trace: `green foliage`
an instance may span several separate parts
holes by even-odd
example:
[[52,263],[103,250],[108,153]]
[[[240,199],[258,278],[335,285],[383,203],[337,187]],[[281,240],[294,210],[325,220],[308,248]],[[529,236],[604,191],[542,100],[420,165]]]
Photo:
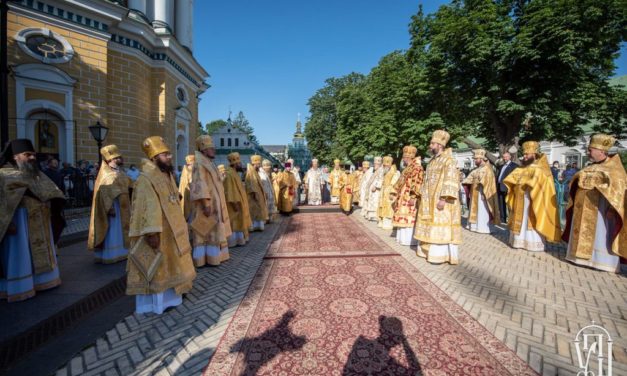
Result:
[[358,161],[371,154],[399,156],[403,145],[411,143],[424,155],[433,130],[443,128],[451,133],[453,146],[467,136],[479,136],[488,140],[486,147],[505,149],[527,139],[560,141],[571,144],[583,133],[583,126],[593,122],[595,130],[611,133],[618,137],[627,137],[627,91],[622,87],[609,85],[621,44],[627,37],[627,9],[621,0],[465,0],[454,0],[433,14],[424,16],[421,6],[409,25],[411,42],[407,52],[395,51],[383,57],[366,77],[355,73],[339,78],[331,78],[309,99],[311,118],[307,121],[305,134],[312,154],[327,162],[336,157]]
[[254,130],[244,115],[243,111],[239,111],[236,117],[232,121],[232,125],[247,134],[250,141],[258,145],[258,140],[254,134]]
[[211,134],[227,124],[228,123],[224,120],[223,119],[219,119],[211,121],[205,125],[205,130],[207,134]]
[[197,125],[197,136],[205,135],[208,134],[206,130],[206,127],[205,129],[200,121],[199,121]]

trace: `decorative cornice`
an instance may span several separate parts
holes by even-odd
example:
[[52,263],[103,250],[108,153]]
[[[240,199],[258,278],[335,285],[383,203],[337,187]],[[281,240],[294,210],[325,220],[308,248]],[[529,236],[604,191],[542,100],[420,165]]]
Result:
[[46,14],[50,16],[95,30],[102,32],[107,32],[109,27],[107,24],[83,15],[77,13],[73,11],[69,11],[63,8],[53,5],[47,4],[43,2],[35,0],[8,0],[13,4]]

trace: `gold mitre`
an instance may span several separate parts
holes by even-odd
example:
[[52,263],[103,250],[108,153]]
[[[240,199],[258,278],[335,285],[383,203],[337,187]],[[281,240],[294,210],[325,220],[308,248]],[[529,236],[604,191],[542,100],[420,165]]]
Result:
[[336,165],[340,164],[341,160],[340,162],[340,159],[334,159],[334,164]]
[[262,162],[262,166],[265,167],[271,167],[272,165],[271,161],[267,159],[264,159]]
[[217,169],[220,171],[218,172],[224,173],[225,171],[225,165],[223,164],[221,164],[217,166]]
[[237,152],[233,152],[229,154],[228,154],[227,158],[230,164],[233,164],[238,163],[242,160],[240,158],[240,154]]
[[100,155],[101,153],[103,159],[108,162],[114,159],[122,156],[117,146],[112,144],[113,145],[108,145],[101,148],[100,151]]
[[142,144],[142,148],[147,157],[151,159],[160,154],[166,152],[170,152],[170,150],[166,144],[163,138],[159,136],[152,136],[145,139]]
[[606,152],[610,150],[612,146],[614,146],[616,139],[612,136],[604,134],[596,134],[591,137],[589,147],[601,150]]
[[319,160],[316,158],[315,158],[310,161],[312,162],[310,163],[315,164],[313,163],[318,164]]
[[202,135],[196,138],[196,146],[198,150],[202,152],[204,150],[214,147],[214,145],[212,137],[208,135]]
[[431,142],[435,142],[445,147],[450,139],[450,134],[444,130],[435,130],[432,136]]
[[251,158],[251,163],[253,164],[257,164],[262,162],[262,157],[259,155],[252,155]]
[[408,145],[403,148],[403,157],[413,158],[416,156],[417,152],[417,148],[412,145]]
[[473,151],[472,149],[473,155],[473,159],[481,159],[485,160],[486,158],[486,150],[482,149],[474,149]]
[[393,161],[393,158],[390,156],[386,156],[384,157],[383,158],[383,166],[384,166],[388,167],[392,165]]
[[540,146],[538,142],[536,141],[527,141],[522,144],[522,150],[523,154],[538,154],[540,151]]
[[191,154],[192,155],[187,155],[185,158],[186,164],[193,164],[195,161],[195,155]]
[[362,163],[362,167],[364,167],[369,168],[370,166],[370,162],[368,161],[363,161]]

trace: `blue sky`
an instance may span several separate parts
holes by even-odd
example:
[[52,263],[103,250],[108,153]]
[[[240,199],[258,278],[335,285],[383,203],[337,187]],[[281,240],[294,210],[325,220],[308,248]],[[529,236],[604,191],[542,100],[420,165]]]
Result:
[[[343,76],[353,71],[367,74],[380,58],[391,51],[407,48],[409,43],[408,25],[420,2],[405,0],[313,0],[309,1],[291,0],[256,1],[252,0],[208,1],[195,1],[194,32],[194,55],[211,76],[207,82],[212,86],[201,98],[198,118],[204,123],[227,116],[230,107],[235,115],[241,109],[252,125],[261,144],[288,144],[295,130],[297,113],[301,113],[303,124],[308,113],[307,100],[315,91],[323,86],[325,78]],[[433,13],[438,6],[449,1],[422,1],[426,13]],[[626,48],[623,48],[617,74],[627,74]]]

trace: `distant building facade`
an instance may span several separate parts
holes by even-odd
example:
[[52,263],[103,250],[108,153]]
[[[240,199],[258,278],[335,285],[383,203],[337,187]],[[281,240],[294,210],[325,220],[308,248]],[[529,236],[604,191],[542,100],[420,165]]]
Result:
[[279,161],[282,163],[286,161],[287,159],[288,150],[288,146],[286,145],[262,145],[263,148],[274,157]]
[[302,125],[299,117],[296,126],[296,133],[295,133],[291,144],[288,145],[287,150],[287,159],[293,159],[295,166],[299,166],[302,171],[307,171],[311,164],[311,154],[307,147],[305,143],[305,137],[302,131]]
[[251,141],[248,135],[240,129],[232,124],[230,116],[226,123],[223,127],[219,128],[211,134],[216,150],[215,164],[221,164],[228,165],[227,155],[233,152],[238,152],[241,157],[241,161],[244,167],[249,163],[252,155],[261,155],[264,159],[268,159],[274,164],[280,164],[281,162],[261,146]]

